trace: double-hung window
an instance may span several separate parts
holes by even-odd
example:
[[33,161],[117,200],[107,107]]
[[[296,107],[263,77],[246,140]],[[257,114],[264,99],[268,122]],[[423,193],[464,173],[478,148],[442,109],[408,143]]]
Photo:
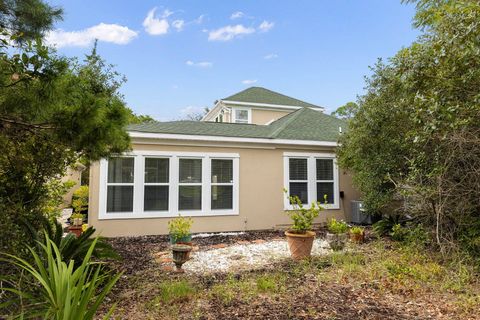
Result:
[[239,155],[234,153],[173,152],[163,151],[136,151],[124,156],[101,160],[100,164],[99,219],[117,219],[167,217],[175,217],[179,214],[187,216],[238,215],[239,205]]
[[233,174],[233,159],[211,159],[211,210],[226,209],[233,209],[233,189],[234,185]]
[[144,183],[144,211],[168,211],[169,207],[169,170],[170,158],[152,157],[145,157],[144,168],[145,168]]
[[179,158],[179,185],[178,208],[180,210],[202,210],[202,159],[184,158]]
[[108,163],[107,184],[107,191],[106,208],[107,212],[133,212],[134,194],[134,157],[115,157],[110,159]]
[[[339,209],[339,199],[338,170],[334,154],[284,153],[284,164],[285,186],[289,196],[297,196],[306,207],[313,202],[319,202],[326,208]],[[293,207],[289,199],[285,199],[285,209],[292,209]]]

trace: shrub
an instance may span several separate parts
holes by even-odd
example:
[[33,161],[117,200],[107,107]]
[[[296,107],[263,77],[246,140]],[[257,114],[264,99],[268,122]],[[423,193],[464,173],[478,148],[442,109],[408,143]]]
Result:
[[327,222],[327,229],[330,233],[337,234],[342,234],[347,232],[349,227],[348,226],[346,222],[339,220],[341,221],[337,221],[334,217]]
[[72,206],[74,210],[75,213],[84,213],[88,212],[89,196],[89,187],[87,186],[81,186],[76,190],[75,190],[72,196]]
[[180,239],[189,236],[191,233],[191,227],[194,221],[190,218],[186,218],[179,215],[179,217],[173,219],[168,222],[169,233],[172,238],[175,239]]
[[[92,241],[85,256],[78,267],[74,269],[74,261],[65,262],[56,244],[45,235],[45,244],[40,244],[44,255],[40,255],[32,248],[28,248],[35,263],[31,264],[23,259],[16,256],[7,254],[8,258],[2,260],[16,266],[30,276],[32,282],[30,286],[36,289],[34,294],[15,288],[3,288],[17,295],[18,301],[11,301],[12,304],[16,302],[19,307],[17,316],[21,318],[64,319],[77,319],[81,320],[94,319],[98,309],[121,275],[117,274],[113,276],[101,272],[103,268],[102,263],[90,261],[98,239]],[[114,306],[109,311],[108,316],[113,312]]]
[[[304,208],[302,202],[298,196],[287,196],[290,202],[293,206],[294,210],[288,212],[288,214],[291,219],[293,224],[290,230],[295,233],[303,234],[312,229],[313,220],[316,218],[323,209],[318,202],[312,202],[312,203],[309,209]],[[287,194],[287,190],[283,191]]]
[[364,233],[364,228],[357,226],[353,226],[355,227],[350,228],[350,233],[352,234],[356,234],[360,235]]

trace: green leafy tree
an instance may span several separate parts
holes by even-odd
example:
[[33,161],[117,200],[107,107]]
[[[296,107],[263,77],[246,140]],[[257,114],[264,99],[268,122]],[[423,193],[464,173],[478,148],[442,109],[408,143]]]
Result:
[[357,111],[358,109],[358,104],[354,102],[347,102],[346,104],[338,108],[333,112],[330,114],[332,115],[339,118],[344,119],[349,119],[353,117]]
[[[23,225],[29,224],[41,231],[41,218],[47,215],[51,206],[52,182],[63,176],[67,167],[72,165],[80,157],[87,161],[91,161],[128,150],[130,145],[129,135],[124,131],[128,121],[129,110],[118,90],[124,79],[99,57],[95,50],[82,62],[58,56],[48,48],[42,45],[40,40],[33,42],[26,39],[17,43],[15,50],[11,50],[10,43],[7,39],[0,39],[0,151],[0,227],[2,231],[0,238],[0,251],[20,253],[31,240]],[[9,31],[4,29],[3,33],[9,35]]]
[[479,90],[480,84],[480,2],[474,1],[423,0],[414,2],[418,8],[413,24],[423,30],[421,36],[410,46],[401,50],[386,63],[379,61],[373,69],[373,74],[368,80],[366,94],[359,99],[359,108],[350,122],[349,131],[342,136],[339,151],[340,164],[354,172],[354,181],[363,193],[366,205],[372,211],[381,211],[391,214],[395,208],[399,211],[408,213],[428,227],[434,226],[432,230],[442,251],[447,243],[460,243],[477,257],[480,252],[480,173],[480,98]]

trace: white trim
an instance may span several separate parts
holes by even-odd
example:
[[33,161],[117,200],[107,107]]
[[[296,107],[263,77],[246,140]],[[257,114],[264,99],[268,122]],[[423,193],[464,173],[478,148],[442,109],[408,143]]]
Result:
[[[226,104],[240,105],[251,106],[255,106],[273,108],[294,110],[304,108],[301,106],[283,105],[271,104],[261,103],[243,102],[237,101],[223,100],[219,100],[222,102]],[[318,110],[323,112],[325,109],[322,107],[307,107],[313,110]]]
[[[284,187],[287,191],[289,187],[289,158],[307,158],[308,178],[308,197],[309,203],[303,207],[309,209],[312,201],[318,201],[322,202],[322,199],[316,199],[316,187],[317,183],[316,174],[316,159],[332,159],[333,163],[334,203],[332,204],[321,204],[322,207],[326,209],[340,209],[339,188],[339,172],[335,153],[304,153],[286,152],[283,154],[284,160]],[[284,210],[293,210],[294,208],[290,203],[288,196],[284,196]]]
[[271,144],[293,145],[316,146],[335,147],[338,145],[337,142],[327,141],[305,140],[272,139],[264,138],[247,138],[237,137],[215,136],[190,135],[178,134],[152,133],[146,132],[129,131],[130,138],[138,138],[161,139],[180,140],[203,141],[232,142],[243,142],[250,143]]
[[[120,156],[129,157],[134,157],[134,195],[133,212],[117,212],[107,213],[107,207],[106,203],[107,193],[107,185],[108,163],[107,159],[100,159],[100,172],[99,176],[100,180],[99,195],[99,212],[98,216],[99,220],[120,219],[153,218],[169,218],[178,216],[178,189],[180,184],[178,180],[179,170],[179,159],[191,157],[202,159],[202,182],[189,184],[188,185],[202,185],[202,210],[186,211],[181,211],[182,216],[206,216],[239,215],[239,153],[219,153],[185,152],[143,151],[130,152]],[[168,211],[144,211],[144,191],[145,185],[151,185],[144,183],[144,168],[145,158],[149,157],[165,157],[169,158],[169,204]],[[211,159],[231,159],[233,162],[233,194],[232,209],[213,210],[210,208],[211,180]]]

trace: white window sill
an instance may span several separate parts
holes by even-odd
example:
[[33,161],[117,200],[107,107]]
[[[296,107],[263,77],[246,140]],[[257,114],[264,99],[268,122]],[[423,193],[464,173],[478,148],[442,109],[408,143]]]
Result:
[[[337,204],[328,204],[326,205],[319,205],[325,210],[339,210],[340,208],[341,207]],[[299,209],[292,206],[285,206],[284,209],[286,211],[292,211],[297,210]],[[307,204],[309,205],[303,205],[304,210],[305,209],[309,209],[311,208],[311,204]]]
[[126,219],[133,219],[156,218],[174,218],[179,216],[179,214],[184,217],[198,217],[221,216],[232,216],[239,215],[239,213],[232,210],[215,210],[210,212],[194,211],[181,211],[178,213],[174,213],[163,211],[156,211],[136,213],[129,212],[121,213],[107,213],[100,216],[98,220]]

